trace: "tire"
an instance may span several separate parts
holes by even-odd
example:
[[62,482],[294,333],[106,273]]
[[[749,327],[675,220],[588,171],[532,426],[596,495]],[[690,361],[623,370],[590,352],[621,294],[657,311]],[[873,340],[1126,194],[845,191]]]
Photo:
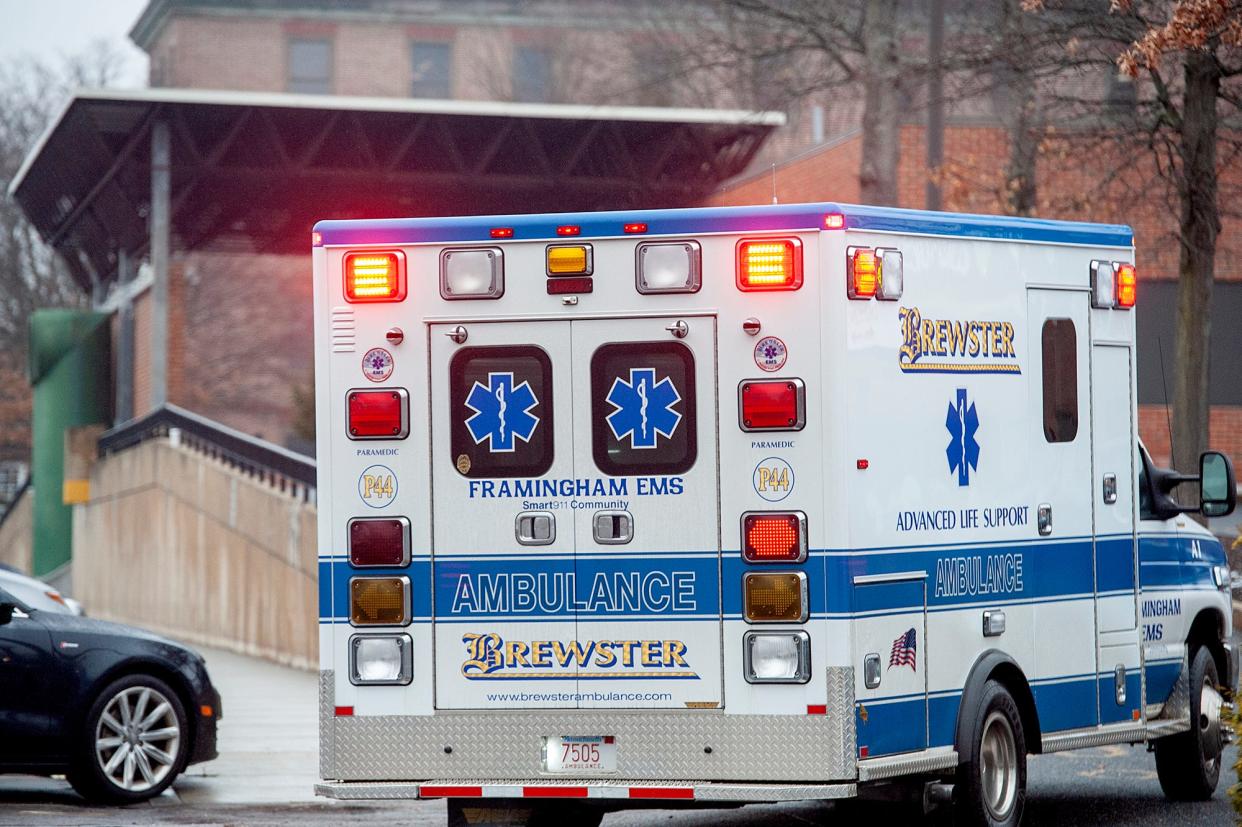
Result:
[[1002,684],[990,679],[984,685],[979,705],[974,712],[975,718],[969,730],[973,754],[969,761],[958,766],[955,794],[955,823],[974,827],[1015,827],[1020,823],[1025,803],[1027,774],[1025,737],[1018,708],[1012,697]]
[[190,744],[186,714],[177,694],[163,681],[148,675],[131,675],[116,680],[103,689],[91,706],[74,745],[73,765],[68,777],[75,790],[88,800],[112,804],[125,804],[145,801],[162,793],[185,768]]
[[1220,720],[1221,697],[1217,689],[1219,678],[1215,662],[1207,648],[1199,647],[1192,656],[1189,676],[1191,725],[1190,731],[1159,739],[1155,743],[1156,768],[1162,789],[1169,799],[1179,801],[1194,801],[1210,799],[1219,781],[1223,743]]

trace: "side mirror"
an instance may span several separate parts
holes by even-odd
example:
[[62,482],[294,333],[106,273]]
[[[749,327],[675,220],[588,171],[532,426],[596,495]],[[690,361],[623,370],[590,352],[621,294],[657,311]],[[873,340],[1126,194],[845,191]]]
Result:
[[1237,503],[1236,479],[1231,461],[1221,452],[1210,451],[1202,454],[1200,460],[1200,512],[1207,517],[1223,517],[1233,512]]
[[10,602],[0,602],[0,626],[5,625],[11,622],[15,609],[17,608],[15,604]]

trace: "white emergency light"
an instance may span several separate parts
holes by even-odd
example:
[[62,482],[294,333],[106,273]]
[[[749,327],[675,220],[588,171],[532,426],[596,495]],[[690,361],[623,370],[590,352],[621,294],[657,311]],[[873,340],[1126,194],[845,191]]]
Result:
[[901,298],[903,292],[904,270],[902,253],[895,249],[879,249],[876,254],[879,261],[879,282],[876,294],[878,300],[895,301]]
[[1092,295],[1092,306],[1096,308],[1113,308],[1116,304],[1114,268],[1112,261],[1092,261],[1090,265],[1091,269]]
[[440,288],[442,297],[449,300],[468,299],[496,299],[504,294],[504,272],[503,253],[500,248],[489,248],[447,249],[440,254]]
[[696,293],[701,287],[701,248],[698,242],[691,240],[671,242],[652,242],[639,244],[636,249],[636,284],[638,292],[645,294],[660,293]]
[[745,679],[750,683],[807,683],[810,678],[810,643],[808,634],[803,631],[782,632],[747,632],[743,638]]
[[350,640],[350,682],[357,685],[408,685],[412,679],[412,640],[407,634],[391,635],[353,635]]

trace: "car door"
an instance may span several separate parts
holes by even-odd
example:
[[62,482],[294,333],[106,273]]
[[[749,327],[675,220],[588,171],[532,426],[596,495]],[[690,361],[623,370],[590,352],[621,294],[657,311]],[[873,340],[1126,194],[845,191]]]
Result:
[[[50,701],[53,686],[58,670],[49,630],[40,620],[38,611],[25,612],[18,608],[8,623],[0,625],[0,765],[31,764],[50,759],[54,740],[59,733]],[[0,589],[0,603],[16,603],[15,598]]]

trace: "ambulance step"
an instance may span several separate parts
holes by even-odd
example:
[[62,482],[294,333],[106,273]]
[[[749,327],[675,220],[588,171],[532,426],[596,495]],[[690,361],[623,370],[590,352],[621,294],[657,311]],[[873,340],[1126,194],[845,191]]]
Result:
[[[1149,739],[1154,739],[1184,732],[1190,730],[1190,722],[1189,718],[1181,718],[1168,720],[1162,719],[1149,722],[1147,726],[1147,734]],[[1227,735],[1229,730],[1224,730]]]
[[860,760],[858,766],[859,782],[882,780],[901,776],[936,772],[955,768],[959,762],[956,750],[949,748],[938,748],[920,752]]
[[671,784],[651,781],[595,780],[577,782],[567,779],[522,781],[504,780],[455,780],[414,782],[326,781],[315,784],[316,795],[343,800],[465,798],[616,799],[655,801],[738,801],[745,802],[815,800],[853,798],[858,792],[854,783],[820,784],[766,784],[726,783]]
[[1121,743],[1140,743],[1146,741],[1148,736],[1148,725],[1141,722],[1127,722],[1122,724],[1110,725],[1046,734],[1042,735],[1042,752],[1047,753]]

